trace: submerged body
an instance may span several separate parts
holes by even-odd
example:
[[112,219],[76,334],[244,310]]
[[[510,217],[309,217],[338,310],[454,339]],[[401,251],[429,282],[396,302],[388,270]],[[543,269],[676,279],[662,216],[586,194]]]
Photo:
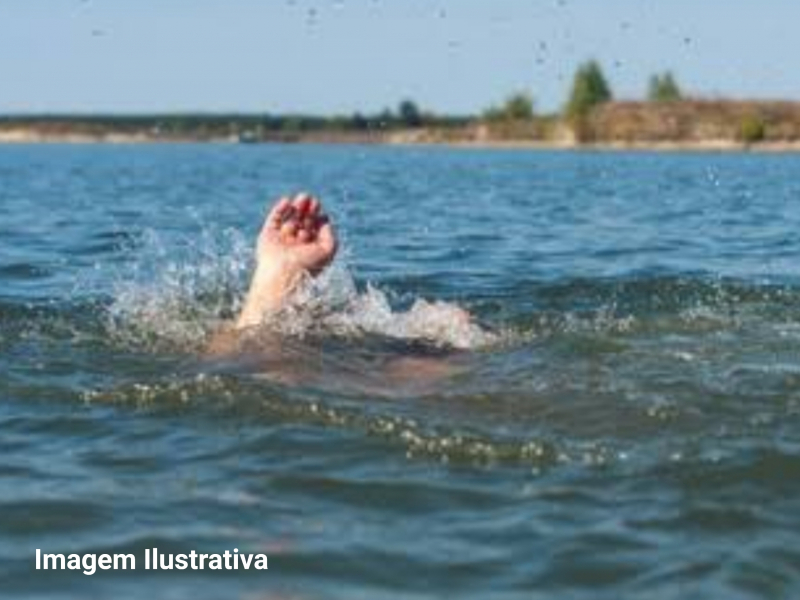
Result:
[[[339,363],[333,374],[319,370],[323,355],[336,353],[333,349],[325,350],[325,344],[316,345],[289,339],[276,326],[287,310],[304,308],[297,292],[313,278],[319,275],[335,258],[339,245],[335,231],[319,200],[308,194],[300,193],[293,198],[283,197],[272,207],[259,234],[256,246],[256,266],[241,311],[234,321],[222,327],[211,339],[207,351],[211,357],[231,361],[240,368],[254,368],[271,379],[291,384],[309,383],[320,377],[319,382],[345,381],[362,391],[382,395],[421,391],[463,368],[464,357],[452,351],[422,347],[418,344],[404,344],[403,352],[387,351],[372,355],[370,364],[349,365],[343,361],[329,361],[328,365]],[[468,312],[454,305],[435,306],[434,310],[446,312],[447,322],[457,327],[471,327],[471,318]]]

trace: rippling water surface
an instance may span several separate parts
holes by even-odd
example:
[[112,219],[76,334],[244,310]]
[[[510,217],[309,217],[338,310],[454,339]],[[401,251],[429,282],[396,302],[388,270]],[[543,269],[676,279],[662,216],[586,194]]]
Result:
[[[553,598],[800,598],[800,156],[551,153],[345,147],[167,145],[126,147],[0,146],[0,587],[3,598]],[[301,189],[314,190],[326,201],[345,243],[336,265],[309,293],[308,308],[288,317],[281,347],[245,361],[208,361],[201,353],[205,337],[236,311],[246,284],[252,243],[270,197]],[[33,552],[142,552],[154,546],[163,552],[266,552],[269,572],[58,572],[34,570]],[[480,326],[467,326],[453,316],[453,304],[471,310]]]

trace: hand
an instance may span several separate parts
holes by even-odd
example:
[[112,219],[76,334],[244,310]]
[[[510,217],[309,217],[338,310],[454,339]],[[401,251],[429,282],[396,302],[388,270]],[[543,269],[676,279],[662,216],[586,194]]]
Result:
[[315,275],[322,271],[333,259],[337,251],[338,243],[336,236],[327,216],[322,211],[322,206],[318,199],[307,194],[298,194],[292,199],[285,197],[279,200],[270,212],[259,236],[257,247],[257,260],[259,264],[277,264],[279,268],[303,270]]
[[258,237],[256,258],[257,266],[235,328],[242,329],[259,325],[267,315],[276,313],[283,307],[288,297],[307,273],[315,275],[322,271],[333,259],[337,250],[337,239],[328,218],[323,212],[319,200],[307,194],[299,194],[292,199],[283,198],[272,208]]

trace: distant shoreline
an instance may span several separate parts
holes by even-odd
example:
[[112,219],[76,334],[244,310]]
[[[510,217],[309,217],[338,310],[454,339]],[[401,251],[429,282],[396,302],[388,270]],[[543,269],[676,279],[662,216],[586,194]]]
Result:
[[521,141],[485,142],[458,142],[437,144],[458,148],[492,149],[501,150],[523,149],[534,150],[595,151],[605,151],[612,152],[616,151],[667,152],[700,152],[713,153],[718,152],[791,153],[800,152],[800,142],[784,142],[749,144],[724,140],[709,140],[696,142],[605,142],[562,144],[556,143]]
[[[318,136],[311,135],[298,137],[290,140],[268,139],[252,145],[268,144],[367,145],[403,147],[448,147],[458,149],[507,150],[596,151],[626,151],[735,153],[742,152],[767,153],[800,153],[800,141],[761,142],[752,144],[729,140],[673,141],[647,142],[631,141],[573,142],[514,139],[490,140],[419,139],[393,135],[377,136]],[[55,144],[94,145],[187,144],[220,144],[243,145],[236,138],[161,137],[139,134],[110,133],[102,135],[91,135],[72,133],[43,135],[32,131],[13,130],[0,132],[0,145]]]
[[247,114],[76,115],[0,115],[0,144],[72,143],[81,144],[202,143],[275,143],[370,144],[396,146],[442,146],[462,148],[624,151],[699,152],[800,152],[800,102],[772,101],[692,100],[668,102],[608,102],[597,106],[576,122],[554,114],[512,119],[462,116],[428,115],[413,123],[390,113],[371,117]]

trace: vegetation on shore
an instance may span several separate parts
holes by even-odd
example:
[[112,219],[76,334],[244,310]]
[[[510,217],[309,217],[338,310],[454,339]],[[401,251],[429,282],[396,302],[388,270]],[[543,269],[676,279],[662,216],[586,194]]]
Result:
[[762,143],[800,144],[800,102],[713,100],[687,97],[670,71],[653,75],[648,82],[645,101],[617,101],[599,63],[593,60],[580,65],[574,76],[569,95],[561,111],[555,114],[538,114],[532,94],[524,90],[511,94],[501,104],[489,107],[479,116],[439,115],[422,109],[411,99],[402,100],[396,109],[386,109],[378,113],[331,116],[258,114],[53,115],[0,115],[0,141],[237,141],[245,143],[311,141],[328,142],[425,143],[511,143],[571,146],[585,144],[616,145],[727,145],[750,146]]
[[441,116],[423,112],[410,99],[400,103],[396,111],[386,109],[379,113],[368,115],[357,113],[346,116],[324,116],[297,114],[288,115],[266,114],[208,114],[202,113],[131,115],[75,115],[63,114],[35,115],[0,115],[0,132],[26,131],[46,137],[82,138],[135,137],[157,140],[237,140],[246,142],[269,141],[299,141],[309,136],[330,136],[347,135],[366,138],[377,133],[394,132],[425,127],[446,129],[464,127],[471,121],[469,117]]

